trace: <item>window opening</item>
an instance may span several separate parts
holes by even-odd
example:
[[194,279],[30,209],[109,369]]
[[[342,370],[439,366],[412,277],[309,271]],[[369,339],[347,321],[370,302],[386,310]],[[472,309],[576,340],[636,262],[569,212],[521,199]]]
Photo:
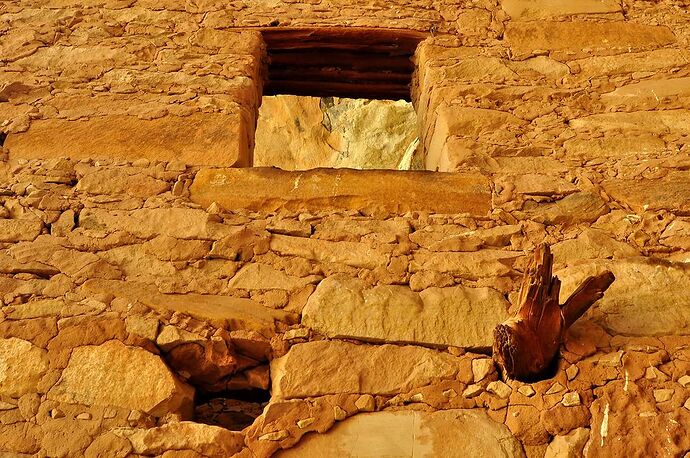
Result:
[[267,29],[262,32],[267,47],[268,69],[256,132],[254,155],[254,166],[273,166],[288,170],[301,170],[321,167],[367,169],[423,169],[423,159],[419,146],[416,114],[411,103],[410,89],[414,70],[413,55],[424,34],[401,30],[379,29],[283,29]]

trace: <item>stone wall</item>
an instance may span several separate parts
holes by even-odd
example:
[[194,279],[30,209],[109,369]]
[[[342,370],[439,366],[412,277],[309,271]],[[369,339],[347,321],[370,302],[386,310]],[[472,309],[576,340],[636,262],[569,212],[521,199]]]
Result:
[[[8,135],[0,152],[0,451],[9,456],[165,457],[250,456],[686,456],[690,450],[690,266],[690,175],[688,164],[688,4],[684,1],[634,2],[504,0],[500,2],[315,3],[118,0],[90,3],[75,0],[4,1],[0,9],[0,125]],[[303,172],[206,166],[251,164],[252,137],[261,93],[263,45],[255,26],[379,26],[429,32],[416,55],[417,70],[413,94],[428,168],[439,172],[322,170]],[[609,268],[618,278],[606,294],[567,335],[552,377],[532,384],[501,379],[488,355],[492,328],[510,313],[530,251],[544,240],[552,245],[565,297],[588,275]],[[233,432],[232,412],[256,419],[249,427]],[[270,403],[249,402],[245,394],[269,391]]]

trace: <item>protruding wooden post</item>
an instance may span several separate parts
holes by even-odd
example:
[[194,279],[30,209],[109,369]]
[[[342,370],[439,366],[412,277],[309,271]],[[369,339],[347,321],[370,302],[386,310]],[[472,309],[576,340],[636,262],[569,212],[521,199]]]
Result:
[[614,275],[609,271],[586,279],[561,307],[558,302],[561,284],[559,279],[552,275],[553,257],[547,244],[542,244],[535,251],[534,256],[524,276],[519,299],[520,307],[515,315],[495,328],[494,333],[493,358],[506,376],[517,379],[528,380],[536,378],[548,368],[556,356],[566,330],[600,298],[615,279]]

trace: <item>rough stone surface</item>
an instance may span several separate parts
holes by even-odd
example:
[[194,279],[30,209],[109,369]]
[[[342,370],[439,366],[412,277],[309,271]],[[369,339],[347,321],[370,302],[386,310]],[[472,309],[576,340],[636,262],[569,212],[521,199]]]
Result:
[[16,338],[0,339],[0,395],[18,398],[25,394],[36,392],[38,384],[41,378],[48,370],[48,356],[44,350],[33,345],[28,341]]
[[302,324],[332,338],[352,338],[371,341],[413,343],[427,345],[452,346],[476,348],[490,346],[493,326],[507,318],[508,304],[499,292],[484,288],[433,288],[416,293],[403,286],[380,286],[368,289],[362,281],[343,276],[333,276],[321,282],[303,310]]
[[428,172],[413,172],[397,173],[389,171],[365,171],[359,172],[344,170],[314,172],[290,172],[258,168],[249,170],[239,169],[203,170],[198,173],[191,188],[193,201],[207,208],[213,201],[228,209],[245,208],[270,211],[281,209],[306,211],[327,207],[352,210],[368,209],[399,212],[424,210],[446,213],[469,213],[483,216],[490,208],[490,195],[489,182],[483,176],[458,174],[432,174]]
[[587,314],[613,333],[620,333],[626,335],[653,336],[690,333],[690,309],[686,290],[690,277],[690,270],[685,263],[651,262],[642,258],[634,258],[620,261],[604,261],[600,260],[587,262],[554,273],[562,280],[561,300],[565,300],[586,277],[607,269],[614,273],[616,279],[603,299],[597,302]]
[[[294,448],[278,455],[282,457],[316,457],[320,456],[365,457],[383,456],[398,457],[488,457],[525,457],[524,453],[519,443],[504,426],[494,421],[485,413],[462,410],[450,410],[432,413],[411,411],[405,412],[383,412],[358,415],[341,423],[326,434],[317,434],[306,437]],[[462,441],[449,440],[450,437],[464,437]],[[369,434],[371,430],[377,431],[376,435]]]
[[284,399],[319,396],[329,394],[344,393],[395,394],[426,385],[434,378],[454,378],[459,370],[459,360],[451,355],[420,347],[384,345],[380,346],[358,345],[336,341],[317,341],[294,346],[287,355],[271,363],[273,396]]
[[[301,170],[322,167],[368,169],[409,169],[412,156],[416,149],[417,131],[417,122],[414,109],[410,103],[403,101],[394,101],[282,96],[263,97],[257,125],[254,166],[263,167],[276,167],[286,170]],[[409,157],[405,154],[411,149]]]
[[206,456],[230,456],[240,451],[243,445],[243,435],[238,432],[229,431],[220,427],[184,421],[170,423],[157,428],[147,429],[127,429],[115,430],[115,434],[129,440],[135,453],[143,455],[161,455],[168,451],[183,450],[190,450]]
[[79,347],[73,351],[66,368],[57,384],[49,392],[47,398],[63,402],[99,406],[113,406],[142,411],[152,415],[163,416],[169,413],[190,414],[194,392],[193,388],[179,381],[167,368],[161,359],[141,349],[128,347],[118,342],[110,342],[99,346],[91,346]]

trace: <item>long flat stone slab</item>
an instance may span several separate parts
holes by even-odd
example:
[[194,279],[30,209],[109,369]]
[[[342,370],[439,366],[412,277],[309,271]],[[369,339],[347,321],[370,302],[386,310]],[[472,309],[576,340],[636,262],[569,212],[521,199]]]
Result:
[[344,458],[361,457],[430,458],[442,457],[447,458],[516,458],[525,456],[519,441],[514,437],[506,426],[493,420],[483,411],[457,409],[435,412],[406,411],[366,413],[349,418],[324,434],[311,434],[304,437],[296,447],[280,452],[275,456],[283,458],[318,458],[329,456]]
[[161,313],[179,312],[224,328],[235,330],[254,330],[268,337],[274,334],[276,321],[282,321],[290,323],[295,321],[294,317],[286,312],[265,307],[261,304],[252,300],[227,296],[222,296],[191,294],[161,294],[155,287],[132,281],[106,280],[95,279],[85,282],[81,289],[90,294],[111,294],[117,297],[122,297],[132,300],[136,300]]
[[410,343],[434,346],[453,346],[469,348],[489,348],[492,344],[492,330],[499,323],[508,318],[508,303],[500,292],[487,288],[470,288],[459,286],[448,288],[430,288],[419,293],[411,291],[408,286],[384,285],[370,288],[361,280],[337,274],[321,282],[303,310],[301,323],[331,338],[351,338],[373,342]]
[[178,161],[196,165],[233,166],[249,166],[247,137],[241,116],[237,114],[198,113],[186,117],[170,116],[149,120],[127,115],[112,115],[95,117],[84,120],[51,119],[33,121],[27,132],[10,134],[5,143],[12,158],[42,158],[69,157],[74,159],[101,158],[135,160],[143,157],[151,160]]
[[687,290],[690,285],[690,266],[686,263],[673,263],[657,259],[639,257],[620,260],[595,260],[583,262],[554,273],[563,281],[560,298],[562,303],[589,275],[596,275],[606,270],[612,271],[617,278],[600,300],[595,303],[585,316],[597,322],[611,333],[636,336],[690,335],[690,297]]
[[382,395],[397,394],[430,384],[433,380],[446,379],[455,379],[464,366],[462,358],[430,349],[414,346],[374,345],[358,345],[341,341],[314,341],[293,346],[286,355],[271,362],[272,392],[274,399],[289,399],[315,397],[332,394],[363,394]]
[[205,207],[215,202],[227,209],[243,208],[258,211],[275,211],[283,208],[292,211],[311,211],[329,209],[364,210],[378,210],[393,213],[405,213],[409,211],[426,211],[440,213],[465,213],[477,216],[484,216],[491,210],[491,192],[489,179],[481,174],[378,170],[318,169],[307,171],[285,171],[268,168],[253,168],[249,169],[203,169],[198,172],[191,187],[191,200]]

